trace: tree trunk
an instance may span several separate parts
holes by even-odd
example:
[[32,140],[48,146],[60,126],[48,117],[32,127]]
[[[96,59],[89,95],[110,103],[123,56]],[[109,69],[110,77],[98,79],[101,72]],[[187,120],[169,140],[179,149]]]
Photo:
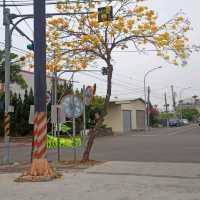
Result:
[[95,129],[91,129],[89,133],[89,137],[86,148],[85,148],[82,159],[83,162],[89,161],[89,158],[90,154],[94,141],[96,134],[96,133]]
[[110,64],[110,61],[108,64],[108,70],[107,85],[107,92],[104,104],[104,108],[105,112],[107,111],[107,107],[108,107],[111,95],[112,81],[113,66]]
[[107,91],[105,100],[104,105],[104,112],[101,116],[97,116],[95,117],[96,121],[96,124],[94,128],[89,131],[89,138],[85,149],[82,157],[82,161],[85,162],[89,161],[90,159],[90,154],[96,135],[96,133],[98,129],[102,124],[103,123],[103,119],[106,114],[109,102],[111,94],[112,81],[112,77],[113,67],[109,61],[107,64],[108,71],[107,84]]

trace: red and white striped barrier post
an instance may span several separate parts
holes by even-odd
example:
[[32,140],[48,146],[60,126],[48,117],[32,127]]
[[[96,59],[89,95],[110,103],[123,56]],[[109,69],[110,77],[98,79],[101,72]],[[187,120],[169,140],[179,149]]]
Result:
[[5,136],[9,136],[10,134],[10,116],[8,112],[5,112],[4,115],[4,132]]
[[44,158],[46,157],[47,149],[47,113],[45,112],[35,112],[34,130],[33,133],[34,140],[33,145],[33,159],[39,159]]

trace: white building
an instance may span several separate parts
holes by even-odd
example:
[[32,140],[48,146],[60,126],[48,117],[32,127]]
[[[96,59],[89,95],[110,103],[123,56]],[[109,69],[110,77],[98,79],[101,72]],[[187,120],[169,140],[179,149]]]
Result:
[[123,132],[127,132],[133,130],[144,129],[145,125],[145,105],[144,101],[140,98],[136,99],[128,100],[123,100],[111,101],[109,104],[106,117],[105,118],[104,122],[107,126],[112,128],[113,132],[119,132],[119,133]]
[[[22,75],[28,86],[27,90],[29,91],[31,87],[32,88],[34,92],[34,73],[30,71],[21,70],[20,74]],[[15,83],[13,84],[11,84],[11,91],[22,95],[20,96],[23,98],[25,91],[26,90],[21,89],[21,87]],[[47,75],[47,80],[46,78],[47,86],[47,91],[50,91],[52,87],[52,76]],[[63,82],[67,80],[64,79],[58,78],[59,82]]]
[[181,106],[182,109],[187,108],[194,108],[198,110],[200,113],[200,99],[198,98],[189,98],[185,99],[181,100],[183,101],[179,101],[179,103],[177,107],[178,108],[180,108]]

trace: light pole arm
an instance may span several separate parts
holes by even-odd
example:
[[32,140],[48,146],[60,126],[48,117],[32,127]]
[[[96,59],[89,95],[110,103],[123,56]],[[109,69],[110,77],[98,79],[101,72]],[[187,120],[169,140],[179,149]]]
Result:
[[[13,27],[15,27],[15,30],[21,35],[31,42],[32,44],[33,42],[33,40],[28,37],[21,29],[16,26],[15,25],[11,20],[11,25],[12,23]],[[13,30],[14,30],[14,29],[10,29]],[[12,35],[12,32],[11,33]]]
[[162,66],[157,66],[159,67],[156,67],[152,69],[151,69],[145,73],[144,80],[146,79],[147,75],[155,70],[162,68]]
[[159,67],[155,67],[146,72],[144,76],[144,94],[145,108],[145,131],[147,127],[147,104],[146,89],[146,77],[147,77],[149,73],[153,72],[155,70],[162,68],[162,66],[157,66]]
[[145,107],[146,105],[146,79],[147,75],[155,70],[162,68],[162,66],[158,66],[160,67],[156,67],[152,69],[151,69],[145,73],[144,78],[144,93],[145,103]]

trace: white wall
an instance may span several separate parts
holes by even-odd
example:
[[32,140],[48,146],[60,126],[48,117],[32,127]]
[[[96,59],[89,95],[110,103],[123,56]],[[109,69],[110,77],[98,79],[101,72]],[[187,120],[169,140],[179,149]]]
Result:
[[114,102],[110,103],[107,116],[105,118],[104,122],[107,126],[112,127],[113,131],[117,133],[118,132],[123,132],[123,110],[129,110],[131,111],[132,129],[137,129],[136,118],[136,110],[145,110],[145,106],[143,102],[140,100],[129,100],[131,101],[126,101]]
[[[34,73],[27,71],[21,71],[20,74],[22,75],[28,86],[28,90],[29,92],[30,88],[32,88],[34,92]],[[14,93],[21,94],[22,99],[24,96],[25,90],[21,89],[21,87],[19,85],[15,84],[11,84],[11,91]],[[46,80],[47,82],[47,91],[50,91],[52,86],[52,78],[49,76],[48,75]],[[64,81],[64,79],[59,79],[59,81]]]

